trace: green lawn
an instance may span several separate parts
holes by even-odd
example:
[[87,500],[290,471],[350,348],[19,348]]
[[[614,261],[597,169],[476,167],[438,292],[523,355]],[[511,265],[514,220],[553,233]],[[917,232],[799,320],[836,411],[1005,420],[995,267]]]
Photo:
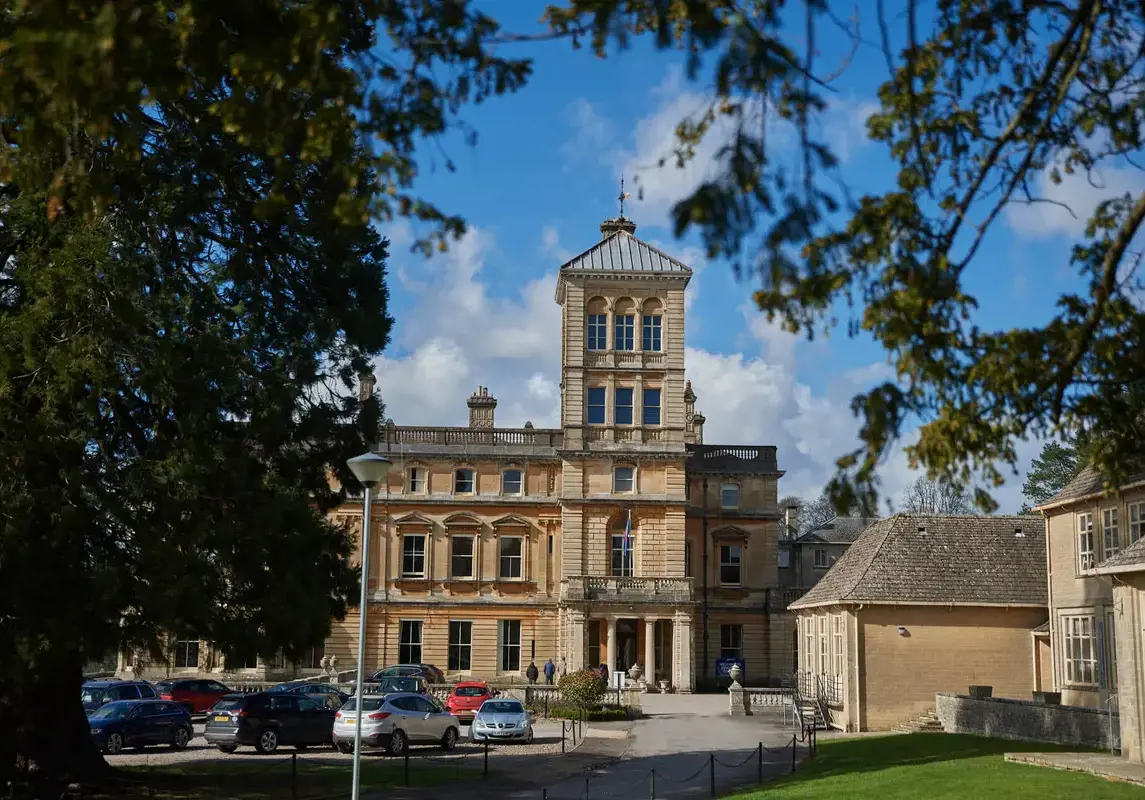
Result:
[[[264,758],[188,762],[151,768],[129,767],[124,770],[133,778],[139,778],[138,792],[116,789],[116,796],[137,794],[162,800],[203,800],[221,798],[240,800],[280,800],[296,797],[300,800],[339,794],[349,796],[351,783],[351,763],[349,759],[326,762],[300,757],[297,763],[297,776],[292,776],[290,757],[272,756]],[[363,759],[361,780],[363,792],[406,786],[403,761],[378,758]],[[418,766],[418,759],[411,759],[409,785],[425,787],[481,778],[480,769],[438,764]]]
[[911,734],[894,736],[860,738],[820,743],[817,759],[803,763],[797,772],[759,790],[732,795],[740,800],[888,800],[903,798],[934,800],[1053,800],[1060,798],[1071,800],[1100,800],[1141,799],[1145,794],[1143,787],[1111,782],[1099,777],[1028,765],[1004,763],[1002,753],[1023,751],[1042,752],[1069,750],[1051,745],[947,734]]

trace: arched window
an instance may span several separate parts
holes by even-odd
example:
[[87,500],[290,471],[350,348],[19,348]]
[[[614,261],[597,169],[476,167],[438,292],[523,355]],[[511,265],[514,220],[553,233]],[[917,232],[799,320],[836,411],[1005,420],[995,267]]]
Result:
[[617,301],[614,307],[613,323],[614,329],[614,350],[619,351],[635,351],[635,321],[636,305],[634,301],[628,298],[624,298]]
[[642,349],[646,352],[660,352],[663,348],[663,303],[657,298],[650,298],[644,302],[642,309]]
[[590,351],[603,351],[608,349],[607,340],[607,303],[603,297],[593,297],[586,305],[586,349]]

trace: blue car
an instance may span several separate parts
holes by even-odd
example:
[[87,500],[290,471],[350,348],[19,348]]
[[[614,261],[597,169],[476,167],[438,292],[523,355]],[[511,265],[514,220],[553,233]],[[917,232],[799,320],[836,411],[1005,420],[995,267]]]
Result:
[[150,745],[165,745],[177,750],[185,749],[193,736],[192,720],[185,708],[173,702],[158,700],[138,700],[134,701],[116,701],[105,704],[88,716],[89,726],[93,742],[103,753],[117,754],[126,747],[141,748]]

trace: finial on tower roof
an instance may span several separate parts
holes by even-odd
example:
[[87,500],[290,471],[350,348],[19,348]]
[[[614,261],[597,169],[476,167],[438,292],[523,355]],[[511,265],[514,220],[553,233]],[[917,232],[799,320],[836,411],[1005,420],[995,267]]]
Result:
[[625,192],[625,179],[622,174],[620,181],[619,208],[619,218],[624,220],[624,205],[626,200],[631,196]]

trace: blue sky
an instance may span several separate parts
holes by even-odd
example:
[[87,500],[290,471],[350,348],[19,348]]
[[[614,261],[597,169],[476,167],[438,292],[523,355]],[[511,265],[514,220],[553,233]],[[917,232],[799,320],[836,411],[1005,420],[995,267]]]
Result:
[[[438,147],[425,148],[417,190],[447,211],[465,216],[472,229],[449,253],[428,259],[408,252],[410,229],[402,223],[385,228],[394,243],[390,264],[395,340],[379,364],[380,385],[389,415],[399,424],[465,424],[465,399],[480,383],[499,398],[498,423],[555,425],[558,419],[559,317],[553,296],[555,271],[564,260],[596,243],[600,221],[617,213],[618,179],[625,174],[633,195],[627,212],[638,224],[637,233],[695,268],[688,320],[688,373],[707,419],[706,442],[776,444],[785,476],[780,492],[814,496],[832,473],[834,460],[856,444],[857,424],[847,407],[852,394],[891,375],[883,351],[868,338],[848,339],[844,330],[809,344],[779,331],[750,309],[751,280],[737,281],[726,263],[705,263],[695,238],[673,239],[667,212],[709,171],[717,140],[703,146],[689,170],[654,166],[670,150],[675,123],[702,107],[705,87],[686,81],[677,53],[657,53],[644,43],[604,60],[564,42],[506,46],[504,53],[535,58],[534,75],[524,91],[468,109],[462,117],[480,136],[474,148],[451,136],[440,145],[458,167],[448,173]],[[976,258],[967,287],[981,304],[977,322],[984,327],[1038,325],[1049,316],[1060,293],[1078,288],[1067,267],[1068,246],[1083,224],[1059,207],[1041,205],[1008,209]],[[892,186],[894,170],[880,145],[866,141],[864,125],[887,69],[881,50],[863,43],[837,82],[823,131],[843,160],[842,178],[855,192],[873,192]],[[542,4],[501,0],[484,6],[514,32],[536,31]],[[896,503],[912,475],[901,455],[890,459],[883,472],[885,496]],[[1055,197],[1070,198],[1082,219],[1104,193],[1087,185],[1048,187]],[[851,49],[841,33],[822,29],[819,57],[829,71]],[[1020,503],[1020,477],[995,494],[1003,511],[1015,512]],[[1029,443],[1021,448],[1025,466],[1039,447]],[[1109,186],[1131,178],[1113,173]],[[643,186],[643,201],[631,186]]]

